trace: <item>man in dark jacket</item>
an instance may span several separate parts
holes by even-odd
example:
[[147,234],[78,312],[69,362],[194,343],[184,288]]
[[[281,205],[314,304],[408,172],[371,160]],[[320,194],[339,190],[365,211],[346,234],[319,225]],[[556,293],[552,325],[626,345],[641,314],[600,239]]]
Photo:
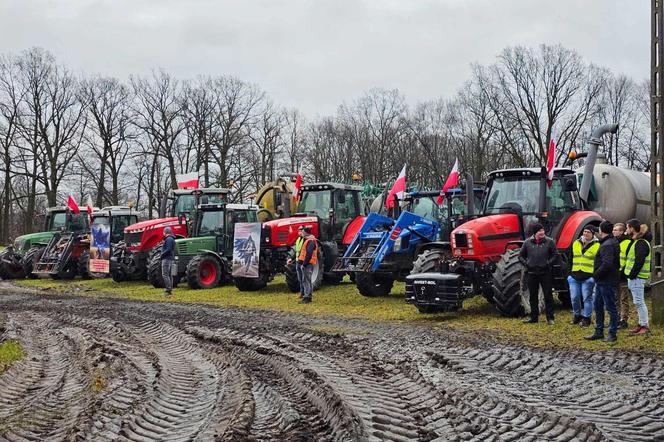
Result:
[[165,289],[164,296],[171,296],[173,283],[172,277],[175,254],[175,238],[170,227],[166,227],[164,230],[164,238],[161,250],[161,263],[162,275],[164,282],[164,287]]
[[616,305],[616,289],[619,283],[620,258],[619,243],[612,234],[613,224],[605,220],[600,225],[600,246],[595,257],[593,277],[595,281],[595,294],[594,307],[596,318],[596,325],[594,333],[584,339],[591,340],[596,340],[604,338],[604,310],[608,311],[609,317],[608,335],[603,342],[617,342],[617,337],[618,315]]
[[525,268],[526,276],[526,281],[529,292],[530,314],[530,318],[524,321],[524,323],[537,323],[539,315],[539,289],[542,289],[544,296],[545,307],[547,322],[550,325],[554,325],[554,318],[552,288],[552,276],[551,269],[557,259],[557,252],[555,242],[550,238],[546,237],[544,228],[542,224],[536,223],[533,227],[533,236],[526,240],[520,250],[519,260]]

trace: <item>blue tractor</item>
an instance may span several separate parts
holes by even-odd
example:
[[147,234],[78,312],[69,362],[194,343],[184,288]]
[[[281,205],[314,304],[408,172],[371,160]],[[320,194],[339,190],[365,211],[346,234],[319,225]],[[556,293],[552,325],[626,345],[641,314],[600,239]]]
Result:
[[[449,237],[451,231],[469,217],[465,200],[465,192],[460,189],[451,189],[446,193],[445,204],[438,206],[435,201],[440,191],[412,192],[407,194],[404,202],[407,210],[396,214],[392,217],[373,212],[368,215],[362,226],[342,257],[338,258],[333,270],[354,274],[354,279],[360,293],[366,297],[385,296],[390,293],[395,280],[404,280],[411,271],[418,257],[427,250],[436,249],[450,250]],[[475,188],[473,201],[469,206],[472,215],[474,205],[481,201],[483,188]]]

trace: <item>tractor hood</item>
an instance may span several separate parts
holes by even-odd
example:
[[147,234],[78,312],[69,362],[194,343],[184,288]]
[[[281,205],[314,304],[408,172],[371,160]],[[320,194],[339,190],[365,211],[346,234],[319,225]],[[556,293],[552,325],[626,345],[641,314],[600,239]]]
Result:
[[150,229],[171,226],[179,223],[178,218],[176,217],[169,217],[167,218],[163,218],[148,220],[133,224],[125,228],[124,233],[135,233]]
[[36,233],[26,234],[15,238],[15,239],[12,245],[16,252],[21,254],[25,252],[34,245],[40,243],[48,243],[53,236],[55,232],[38,232]]
[[318,218],[315,216],[298,216],[294,217],[274,220],[263,223],[263,229],[269,233],[269,241],[272,245],[277,247],[284,246],[292,246],[295,242],[298,236],[298,228],[301,226],[311,226],[313,235],[318,237]]
[[451,243],[454,256],[469,259],[479,260],[483,262],[490,257],[500,257],[504,252],[508,242],[523,239],[518,216],[515,214],[509,213],[486,216],[471,220],[453,230],[450,236]]

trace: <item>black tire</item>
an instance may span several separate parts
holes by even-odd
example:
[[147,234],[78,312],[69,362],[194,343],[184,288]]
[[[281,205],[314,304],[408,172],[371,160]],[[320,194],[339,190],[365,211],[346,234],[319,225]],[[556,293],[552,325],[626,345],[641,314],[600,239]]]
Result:
[[413,265],[413,268],[409,274],[414,274],[435,272],[440,272],[440,262],[442,261],[449,260],[452,256],[451,251],[443,249],[430,249],[424,251],[418,256]]
[[35,279],[39,276],[35,274],[33,272],[36,263],[38,263],[41,258],[45,248],[44,246],[32,246],[26,253],[23,258],[22,262],[24,270],[25,276],[31,279]]
[[122,241],[117,244],[112,246],[111,258],[117,263],[112,269],[110,273],[112,278],[116,282],[124,282],[128,280],[132,279],[129,274],[126,266],[122,263],[125,252],[128,253],[126,245],[124,241]]
[[186,273],[188,286],[193,289],[209,289],[218,287],[222,278],[223,267],[215,256],[209,254],[207,255],[197,255],[188,263]]
[[111,273],[112,280],[118,283],[125,282],[129,280],[129,279],[127,275],[122,268],[119,267],[112,272]]
[[91,279],[91,274],[89,268],[90,259],[90,255],[89,251],[83,251],[78,261],[78,273],[82,279]]
[[290,262],[292,263],[285,266],[284,272],[286,283],[288,287],[291,292],[296,293],[300,291],[300,284],[296,270],[296,266],[295,262]]
[[418,305],[417,308],[420,313],[426,314],[439,313],[444,311],[444,308],[440,306],[424,305]]
[[496,309],[504,316],[511,317],[519,317],[525,315],[525,309],[523,303],[523,267],[518,259],[519,251],[511,249],[502,255],[493,274],[493,289]]
[[78,272],[78,260],[72,260],[66,264],[63,269],[56,274],[52,274],[51,277],[52,279],[61,280],[72,280],[77,276]]
[[156,288],[164,288],[164,283],[161,266],[161,246],[159,245],[153,249],[148,260],[148,281]]
[[323,281],[325,284],[332,285],[336,285],[340,284],[343,280],[345,273],[335,272],[328,272],[323,274]]
[[395,280],[385,275],[378,275],[374,273],[366,272],[356,272],[356,285],[360,294],[366,297],[375,297],[386,296],[390,294]]
[[[20,257],[11,255],[15,253],[11,250],[5,250],[0,253],[0,279],[21,279],[25,278],[25,274],[24,269],[22,265],[20,265]],[[4,262],[5,258],[10,261],[14,264],[8,264]]]
[[270,278],[269,269],[266,261],[262,258],[260,258],[259,263],[259,278],[249,278],[237,277],[233,279],[234,283],[236,287],[239,291],[257,291],[262,289],[266,287],[268,282]]

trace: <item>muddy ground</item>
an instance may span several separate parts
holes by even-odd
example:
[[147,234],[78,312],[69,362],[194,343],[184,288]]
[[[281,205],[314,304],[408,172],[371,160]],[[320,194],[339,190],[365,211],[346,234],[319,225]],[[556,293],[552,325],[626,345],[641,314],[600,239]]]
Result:
[[312,318],[288,314],[176,304],[71,297],[63,295],[38,296],[29,290],[6,287],[0,289],[0,332],[3,338],[18,340],[28,356],[0,376],[0,440],[245,440],[278,441],[377,440],[385,441],[476,440],[664,440],[664,359],[620,352],[592,353],[530,349],[499,343],[490,337],[421,325],[372,323],[358,320]]

